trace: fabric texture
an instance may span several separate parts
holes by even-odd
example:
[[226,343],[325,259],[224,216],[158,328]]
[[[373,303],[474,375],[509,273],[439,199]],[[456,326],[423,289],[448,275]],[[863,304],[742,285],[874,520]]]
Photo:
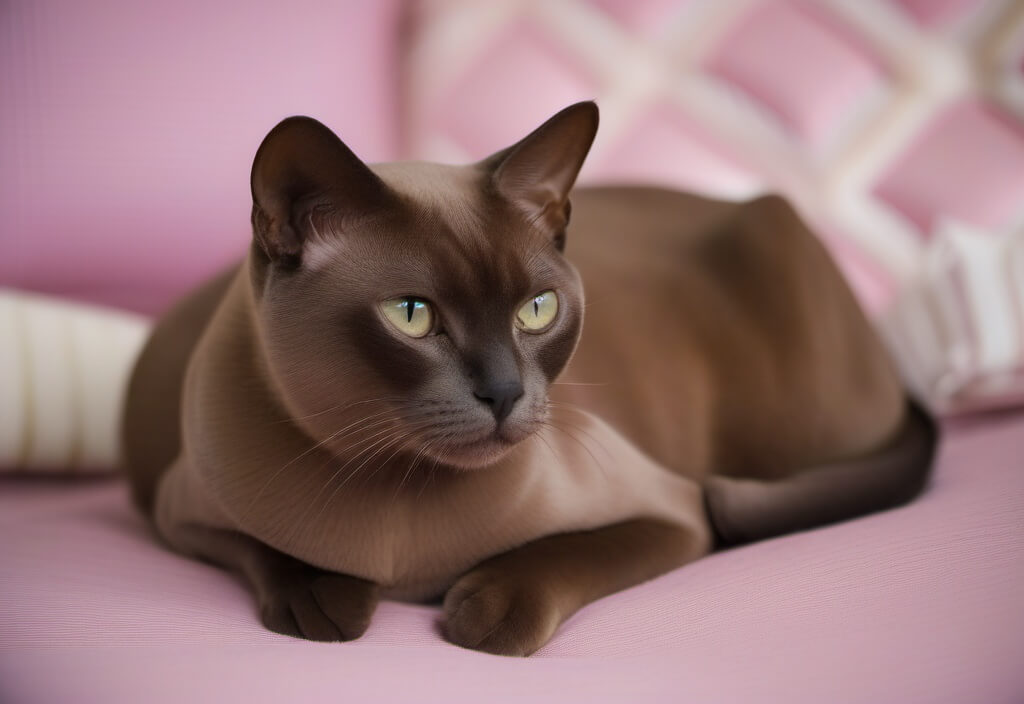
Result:
[[383,602],[366,636],[348,644],[315,644],[269,633],[259,625],[251,598],[229,574],[163,550],[131,508],[122,482],[0,481],[0,701],[16,703],[213,702],[568,702],[901,702],[1014,704],[1024,699],[1024,673],[1019,666],[1024,639],[1020,586],[1024,581],[1024,476],[1018,454],[1024,443],[1024,416],[1018,414],[950,427],[931,486],[918,501],[906,507],[838,525],[723,552],[583,608],[535,657],[515,660],[458,649],[440,638],[438,607]]

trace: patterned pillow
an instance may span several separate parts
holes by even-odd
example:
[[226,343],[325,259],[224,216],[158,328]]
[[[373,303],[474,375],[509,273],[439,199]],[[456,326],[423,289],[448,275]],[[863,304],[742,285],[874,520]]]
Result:
[[[557,2],[422,0],[415,4],[405,62],[407,147],[414,157],[456,161],[478,158],[513,141],[563,105],[579,99],[597,98],[602,110],[602,127],[580,182],[613,180],[662,184],[729,198],[745,198],[766,190],[785,193],[824,238],[868,309],[880,313],[925,264],[935,226],[946,217],[1001,233],[1024,225],[1024,13],[1013,0],[858,0],[686,0],[561,0]],[[958,354],[944,348],[937,358],[947,360]]]

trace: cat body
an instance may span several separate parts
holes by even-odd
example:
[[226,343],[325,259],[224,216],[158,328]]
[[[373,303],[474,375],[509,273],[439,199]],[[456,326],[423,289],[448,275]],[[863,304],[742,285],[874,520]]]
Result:
[[[704,551],[710,544],[698,485],[657,465],[598,418],[572,410],[553,410],[552,427],[543,427],[483,471],[454,470],[420,458],[416,472],[414,450],[396,453],[400,445],[378,424],[365,432],[365,453],[350,456],[312,447],[311,440],[293,425],[266,383],[251,383],[262,377],[251,326],[248,284],[245,275],[235,275],[217,306],[210,326],[200,340],[185,383],[184,437],[201,439],[162,474],[155,516],[158,530],[174,545],[177,526],[195,524],[245,533],[282,552],[323,569],[358,576],[380,585],[382,596],[412,600],[436,599],[460,576],[481,560],[548,534],[593,528],[641,516],[691,525]],[[217,425],[217,433],[210,438],[209,426]]]
[[924,483],[935,442],[934,426],[906,397],[887,355],[828,256],[789,206],[776,196],[735,204],[645,187],[581,189],[569,193],[597,127],[596,107],[588,102],[567,108],[517,145],[463,168],[417,163],[365,166],[318,122],[287,120],[267,137],[253,164],[254,240],[245,262],[192,294],[158,324],[133,376],[125,418],[126,457],[137,501],[173,548],[236,570],[253,586],[264,623],[274,630],[326,641],[361,635],[380,596],[410,599],[445,597],[446,635],[460,645],[498,653],[528,654],[544,644],[564,618],[589,601],[701,557],[719,543],[751,540],[845,518],[908,501]]

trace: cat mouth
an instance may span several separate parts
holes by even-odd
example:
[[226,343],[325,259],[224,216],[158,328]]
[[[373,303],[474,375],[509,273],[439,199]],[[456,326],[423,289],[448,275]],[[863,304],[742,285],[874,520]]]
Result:
[[449,445],[444,451],[444,461],[459,467],[470,469],[484,467],[494,463],[516,446],[533,434],[534,429],[527,429],[519,427],[510,427],[503,424],[490,431],[479,436],[467,439],[455,445]]

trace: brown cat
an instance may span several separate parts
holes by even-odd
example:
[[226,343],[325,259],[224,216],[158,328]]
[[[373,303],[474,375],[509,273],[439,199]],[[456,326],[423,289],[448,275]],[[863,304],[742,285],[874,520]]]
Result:
[[127,464],[137,502],[173,548],[237,571],[252,585],[267,628],[316,640],[348,640],[365,632],[379,596],[422,600],[444,595],[445,633],[456,644],[496,653],[528,655],[547,642],[562,621],[584,604],[697,559],[719,544],[753,540],[897,505],[911,499],[925,483],[937,437],[933,423],[907,399],[879,341],[823,248],[784,201],[774,196],[737,204],[647,188],[581,189],[573,193],[570,259],[563,255],[570,213],[568,195],[597,130],[597,106],[584,102],[565,109],[514,146],[468,167],[409,162],[366,166],[322,124],[308,118],[286,119],[264,139],[252,169],[254,239],[246,260],[183,301],[157,325],[132,378],[124,425]]

